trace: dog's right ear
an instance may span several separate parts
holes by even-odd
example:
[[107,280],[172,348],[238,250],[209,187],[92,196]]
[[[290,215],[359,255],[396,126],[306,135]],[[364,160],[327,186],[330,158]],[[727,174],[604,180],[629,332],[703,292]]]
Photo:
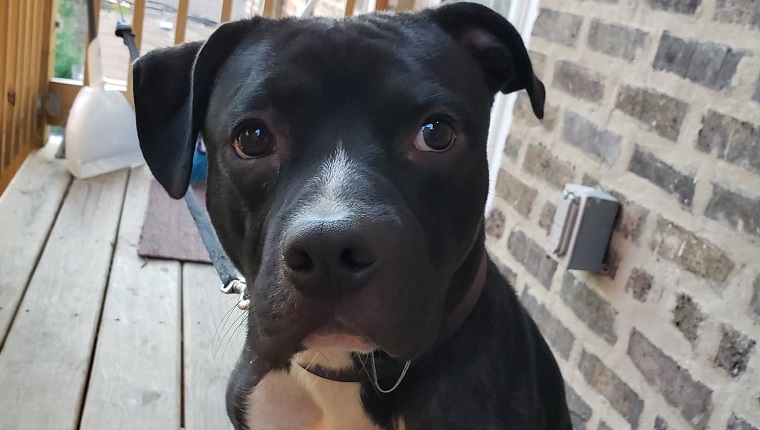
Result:
[[262,21],[260,17],[221,25],[205,42],[194,42],[150,52],[138,59],[133,65],[133,89],[139,142],[144,157],[154,176],[172,198],[178,199],[184,196],[189,186],[195,143],[203,124],[214,78],[219,69],[241,39]]
[[527,50],[517,29],[502,16],[488,7],[476,3],[457,2],[445,4],[441,7],[422,11],[453,38],[468,49],[483,70],[486,82],[494,92],[500,91],[506,94],[523,89],[527,91],[535,115],[539,118],[543,118],[546,93],[543,83],[535,76]]

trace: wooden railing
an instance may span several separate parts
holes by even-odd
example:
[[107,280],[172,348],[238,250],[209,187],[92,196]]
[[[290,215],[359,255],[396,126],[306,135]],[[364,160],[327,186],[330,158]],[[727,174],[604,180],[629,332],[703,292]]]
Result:
[[0,135],[0,193],[4,190],[13,175],[29,153],[45,141],[45,121],[42,115],[43,97],[52,68],[50,56],[51,37],[54,23],[53,18],[53,0],[2,0],[0,4],[0,73]]
[[[82,84],[75,81],[59,79],[50,79],[48,92],[54,95],[54,109],[50,109],[47,116],[48,124],[61,126],[65,125],[71,105]],[[178,7],[176,13],[174,43],[179,44],[185,41],[189,12],[189,2],[198,0],[178,0]],[[142,43],[145,16],[146,0],[134,0],[132,14],[132,25],[138,49],[139,51]],[[262,16],[275,17],[278,0],[264,0],[262,11]],[[219,22],[226,22],[230,20],[232,13],[232,0],[223,0]],[[345,7],[344,12],[346,16],[354,15],[356,0],[345,0]],[[375,0],[375,10],[385,10],[388,6],[388,0]],[[128,87],[124,93],[129,99],[131,94]]]
[[[30,151],[45,144],[47,125],[65,126],[69,112],[76,96],[83,84],[79,81],[53,78],[54,57],[51,47],[55,47],[54,30],[58,0],[0,0],[0,60],[0,87],[2,91],[0,103],[0,194]],[[145,23],[146,0],[132,0],[132,25],[138,50],[142,47]],[[175,25],[174,44],[185,42],[190,1],[208,1],[204,0],[178,0]],[[274,18],[280,0],[263,0],[262,15]],[[218,23],[231,20],[233,0],[223,0]],[[355,14],[356,0],[345,0],[344,15],[349,16]],[[375,10],[385,10],[388,6],[388,0],[375,0]],[[128,84],[124,90],[126,97],[131,98]]]

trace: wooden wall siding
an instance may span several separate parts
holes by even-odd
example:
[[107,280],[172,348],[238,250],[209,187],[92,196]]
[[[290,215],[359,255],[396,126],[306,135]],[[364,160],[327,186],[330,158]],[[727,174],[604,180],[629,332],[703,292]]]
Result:
[[42,145],[45,139],[45,124],[38,115],[39,101],[49,79],[49,53],[51,28],[54,24],[52,17],[52,0],[13,0],[0,3],[0,58],[5,59],[0,65],[0,153],[0,194],[4,189],[31,150]]

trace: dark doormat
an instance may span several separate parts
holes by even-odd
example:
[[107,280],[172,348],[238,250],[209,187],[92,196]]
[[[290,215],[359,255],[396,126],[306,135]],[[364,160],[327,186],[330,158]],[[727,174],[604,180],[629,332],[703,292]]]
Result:
[[[183,199],[177,200],[172,199],[156,181],[151,181],[148,204],[145,215],[138,250],[138,254],[143,257],[175,260],[193,262],[210,263],[210,259],[191,215]],[[205,207],[205,189],[195,189],[196,194]]]

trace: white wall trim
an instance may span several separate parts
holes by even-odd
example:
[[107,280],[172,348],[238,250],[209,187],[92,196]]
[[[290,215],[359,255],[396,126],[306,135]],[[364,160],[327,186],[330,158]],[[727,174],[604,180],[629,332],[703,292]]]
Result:
[[[490,209],[493,203],[496,181],[501,165],[505,144],[511,125],[514,106],[517,94],[513,93],[507,95],[497,94],[491,114],[491,123],[487,148],[489,164],[489,190],[486,205],[486,212]],[[522,36],[525,45],[529,47],[530,37],[535,21],[538,15],[540,0],[513,0],[508,19],[516,28]]]

